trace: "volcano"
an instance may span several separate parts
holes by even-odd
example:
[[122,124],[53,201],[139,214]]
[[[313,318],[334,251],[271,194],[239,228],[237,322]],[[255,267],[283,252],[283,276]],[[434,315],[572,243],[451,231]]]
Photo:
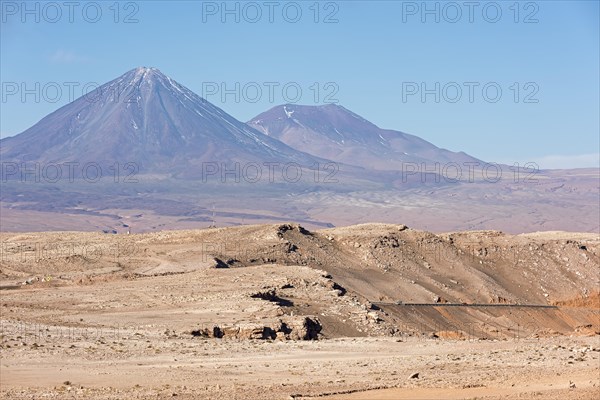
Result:
[[398,131],[380,128],[364,118],[341,106],[333,104],[318,106],[308,106],[287,104],[274,107],[250,120],[248,124],[269,136],[277,139],[298,150],[320,157],[347,164],[359,166],[367,169],[384,170],[401,170],[406,163],[428,164],[441,163],[457,163],[462,166],[466,162],[483,163],[483,162],[463,152],[454,152],[440,148],[419,137]]
[[0,141],[0,155],[3,161],[50,163],[93,163],[110,166],[116,164],[136,163],[140,173],[162,173],[187,176],[196,175],[203,162],[233,163],[256,162],[294,162],[309,165],[316,161],[313,157],[295,150],[241,122],[154,68],[138,67],[103,85],[48,115],[33,126],[20,134]]

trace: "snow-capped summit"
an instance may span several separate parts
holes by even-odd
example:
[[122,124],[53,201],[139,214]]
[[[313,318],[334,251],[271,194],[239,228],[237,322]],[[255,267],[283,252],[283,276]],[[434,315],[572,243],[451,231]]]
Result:
[[1,140],[0,154],[3,160],[50,162],[76,161],[81,163],[92,162],[109,165],[135,162],[143,172],[186,173],[198,168],[203,161],[218,162],[268,161],[314,163],[313,158],[259,132],[234,118],[155,68],[138,67],[107,83],[47,116],[36,124],[19,135]]

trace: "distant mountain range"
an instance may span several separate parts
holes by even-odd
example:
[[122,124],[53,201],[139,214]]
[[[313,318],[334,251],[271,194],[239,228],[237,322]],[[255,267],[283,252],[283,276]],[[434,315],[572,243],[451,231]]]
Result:
[[305,166],[330,161],[376,170],[400,170],[404,162],[451,162],[480,161],[464,153],[456,153],[442,149],[418,137],[396,131],[382,129],[339,105],[314,106],[284,105],[275,107],[244,124],[154,68],[141,67],[132,70],[52,113],[22,133],[0,141],[0,155],[4,161],[23,161],[53,163],[70,162],[93,162],[108,166],[117,163],[135,162],[142,173],[154,173],[183,176],[196,176],[202,162],[215,162],[229,164],[236,162],[295,162]]
[[[2,168],[0,199],[0,231],[85,230],[113,232],[133,228],[135,232],[288,221],[301,223],[309,228],[367,222],[394,222],[433,231],[499,229],[514,233],[541,230],[599,231],[599,169],[536,171],[515,171],[508,166],[500,166],[501,178],[495,179],[496,169],[474,171],[475,181],[462,167],[462,179],[454,180],[432,173],[436,163],[443,164],[485,163],[465,153],[442,149],[414,135],[381,128],[339,105],[305,106],[290,104],[277,106],[243,123],[154,68],[142,67],[130,71],[56,111],[18,135],[0,140]],[[55,170],[46,166],[78,163],[68,178],[54,179]],[[266,164],[301,165],[301,180],[295,180],[296,169],[272,171]],[[96,168],[84,169],[89,162],[102,167],[104,180],[95,180]],[[412,164],[408,175],[404,165]],[[118,163],[119,175],[113,172]]]

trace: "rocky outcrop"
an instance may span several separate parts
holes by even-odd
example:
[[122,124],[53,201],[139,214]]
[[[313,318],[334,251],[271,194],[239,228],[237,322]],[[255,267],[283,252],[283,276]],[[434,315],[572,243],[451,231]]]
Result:
[[190,332],[193,337],[214,338],[253,339],[272,340],[318,340],[322,327],[320,321],[315,317],[306,317],[302,317],[281,319],[271,324],[243,323],[230,326],[221,326],[205,327],[193,330]]

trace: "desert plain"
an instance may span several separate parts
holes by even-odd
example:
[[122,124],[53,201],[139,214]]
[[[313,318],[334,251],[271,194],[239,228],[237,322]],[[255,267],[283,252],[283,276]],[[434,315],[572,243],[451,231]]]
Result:
[[431,233],[396,224],[367,224],[315,230],[296,224],[278,224],[124,234],[68,232],[1,233],[0,284],[1,399],[524,399],[595,399],[600,397],[600,307],[599,236],[594,233],[544,232],[512,235],[493,230]]

